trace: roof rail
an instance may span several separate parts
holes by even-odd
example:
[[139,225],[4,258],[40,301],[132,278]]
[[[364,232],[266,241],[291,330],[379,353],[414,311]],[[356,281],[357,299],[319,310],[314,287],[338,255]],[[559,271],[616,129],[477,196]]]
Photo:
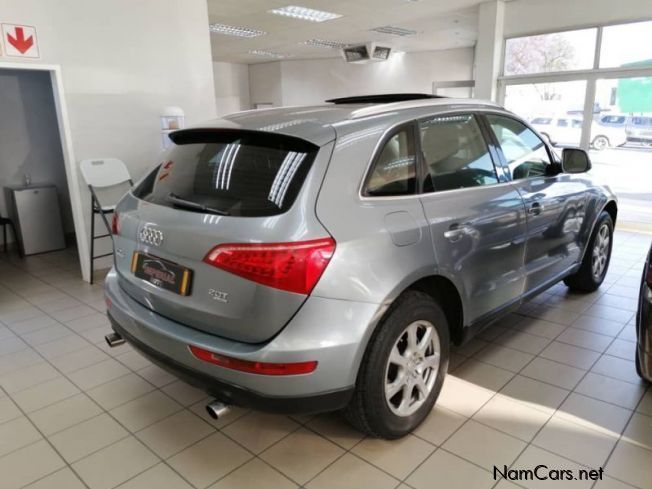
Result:
[[391,103],[427,99],[445,98],[441,96],[421,93],[395,93],[393,94],[381,94],[356,96],[337,98],[326,100],[327,103],[332,103],[337,105],[342,104],[372,104]]

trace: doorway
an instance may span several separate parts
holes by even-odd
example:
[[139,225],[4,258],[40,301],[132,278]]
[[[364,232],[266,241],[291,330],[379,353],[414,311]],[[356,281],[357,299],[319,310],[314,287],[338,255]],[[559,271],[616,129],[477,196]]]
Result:
[[[78,277],[80,269],[84,280],[89,281],[89,269],[85,265],[88,254],[87,235],[81,210],[81,200],[77,171],[73,154],[60,70],[59,66],[0,62],[0,105],[3,109],[0,115],[0,213],[19,221],[15,223],[22,246],[26,253],[38,253],[68,245],[69,263],[78,263],[74,268]],[[38,240],[50,238],[51,230],[61,231],[64,238],[62,244],[58,241],[43,243]],[[50,205],[43,202],[57,202],[60,211],[50,216]],[[16,240],[11,232],[7,240],[12,247],[16,248]],[[42,232],[38,222],[47,223],[48,232]],[[47,261],[47,252],[42,257]],[[49,201],[44,195],[49,194]],[[53,226],[51,220],[57,221]],[[41,210],[35,213],[34,208]]]

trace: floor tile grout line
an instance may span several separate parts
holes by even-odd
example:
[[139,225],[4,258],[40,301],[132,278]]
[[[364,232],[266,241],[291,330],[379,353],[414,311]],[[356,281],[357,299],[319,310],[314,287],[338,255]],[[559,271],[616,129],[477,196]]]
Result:
[[[623,439],[623,435],[627,429],[633,417],[637,414],[637,410],[642,403],[645,396],[645,390],[643,394],[639,400],[637,404],[632,411],[629,416],[627,422],[624,426],[623,430],[618,439],[611,449],[604,463],[604,467],[606,467],[610,460],[618,445]],[[638,487],[628,482],[622,481],[619,479],[610,475],[609,477],[611,477],[634,487]],[[597,483],[597,481],[593,484],[592,488],[594,488]],[[652,452],[652,449],[648,450]]]
[[[79,389],[80,389],[82,394],[86,396],[90,401],[94,403],[105,413],[109,416],[118,424],[128,433],[128,436],[132,436],[140,443],[149,451],[156,457],[164,463],[172,470],[178,474],[183,480],[187,482],[192,486],[188,480],[181,474],[179,473],[172,467],[167,464],[165,460],[163,460],[154,452],[148,447],[141,442],[132,432],[117,419],[113,416],[112,416],[110,412],[104,409],[104,407],[99,404],[93,399],[89,396],[87,392],[71,379],[68,378],[69,381]],[[70,465],[67,461],[57,450],[57,453],[68,466],[74,471]],[[55,366],[51,364],[50,365],[65,377],[67,378],[63,372]],[[49,363],[41,353],[37,351],[36,353],[48,363]],[[46,438],[48,440],[48,444],[50,444],[54,449],[54,447],[50,441],[50,440]],[[166,392],[160,391],[167,396],[171,398],[169,399],[175,400],[168,396]],[[26,416],[32,424],[33,424],[32,420],[27,416]],[[154,386],[159,390],[160,390],[160,387]],[[147,470],[152,467],[148,467],[148,468],[143,471],[143,472]],[[129,370],[132,370],[128,367],[124,366]],[[111,444],[103,448],[108,448],[106,447],[113,445]],[[85,481],[81,481],[86,485]],[[196,416],[196,415],[197,414],[193,413],[192,414]],[[147,381],[147,378],[143,380]],[[81,460],[87,457],[83,457]],[[123,439],[127,438],[128,437],[124,437]],[[77,476],[81,479],[79,475]],[[21,408],[18,405],[19,409]],[[13,403],[13,399],[12,397],[12,401]],[[75,474],[77,475],[76,471]]]
[[[554,411],[548,419],[537,431],[532,438],[531,442],[521,451],[510,465],[511,469],[514,465],[514,464],[530,446],[535,446],[536,448],[544,450],[560,458],[576,463],[579,463],[563,455],[551,451],[541,447],[533,443],[541,431],[547,426],[550,421],[559,411],[559,409],[573,393],[576,393],[575,389],[579,386],[584,379],[589,374],[588,369],[582,377],[569,392]],[[614,444],[614,448],[616,446],[622,436],[620,433]],[[589,466],[583,463],[578,464],[588,467]],[[606,467],[606,460],[602,467]]]
[[[556,360],[552,360],[544,357],[540,357],[540,353],[533,356],[535,357],[529,361],[520,371],[515,374],[550,385],[554,387],[561,388],[565,390],[569,390],[554,384],[538,379],[534,378],[522,373],[525,368],[532,361],[537,358],[541,358],[561,365],[568,366],[591,373],[595,375],[600,375],[605,377],[632,385],[639,385],[641,384],[629,382],[620,378],[614,377],[604,374],[595,372],[577,367],[572,366]],[[473,357],[467,357],[467,360],[472,358],[476,361],[507,370],[502,367],[497,366],[484,361],[473,358],[487,348],[492,344],[517,351],[521,353],[527,353],[532,355],[532,353],[526,352],[502,345],[491,340],[485,340],[488,344],[483,346],[483,347],[473,354]],[[587,397],[604,402],[612,405],[631,410],[631,408],[620,405],[585,394],[581,394]],[[568,327],[563,331],[561,332],[554,338],[550,339],[549,345],[553,343],[559,335],[563,334]],[[607,350],[618,338],[616,335],[612,340],[607,347]],[[591,369],[595,364],[605,353],[604,353],[592,364]],[[583,380],[584,375],[572,390],[570,391],[573,392],[576,386]],[[627,327],[626,323],[621,330]],[[554,323],[560,325],[560,323]]]
[[[470,416],[466,417],[466,419],[463,423],[438,445],[436,449],[410,472],[402,481],[402,482],[407,484],[407,479],[413,474],[440,448],[448,452],[448,450],[443,449],[443,445],[449,440],[468,423],[469,420],[495,398],[499,391],[517,375],[517,373],[513,373],[512,377],[498,390],[494,391],[493,395],[473,412]],[[454,455],[474,465],[478,465],[456,454]],[[474,355],[487,348],[490,346],[491,342],[490,342],[477,352]],[[459,369],[462,364],[469,360],[467,357],[467,360],[458,366],[455,370]],[[535,358],[533,357],[528,364]]]
[[[568,392],[564,398],[558,406],[550,415],[546,421],[537,431],[530,440],[514,459],[510,465],[511,468],[515,462],[519,459],[528,447],[534,446],[538,448],[542,448],[534,444],[533,442],[541,431],[547,426],[550,421],[559,410],[559,409],[563,404],[571,395],[571,394],[575,392],[575,388],[579,385],[586,376],[589,371],[588,369],[582,377],[571,390],[568,390]],[[522,367],[520,371],[513,376],[512,379],[517,375],[521,375],[527,377],[521,373],[529,365],[537,358],[539,358],[540,351],[539,354],[535,355],[529,362]],[[477,352],[476,351],[476,355],[480,353],[483,350],[489,347],[492,343],[492,341],[489,341],[489,344]],[[568,328],[565,328],[563,332],[562,330],[555,338],[551,340],[548,344],[550,344],[555,341],[556,338],[564,332]],[[496,391],[494,395],[486,402],[490,402],[504,387],[504,385],[500,390]],[[476,410],[472,416],[467,419],[473,419],[473,416],[478,413],[480,409],[486,405],[486,403],[478,410]],[[556,456],[572,461],[566,457],[555,453]],[[494,485],[494,488],[500,481],[499,479]],[[443,445],[448,439],[441,444]],[[598,361],[597,358],[594,363]],[[537,378],[532,380],[538,380]],[[467,423],[465,422],[462,426]],[[559,387],[558,385],[554,387]],[[496,430],[501,432],[501,430]],[[490,427],[494,429],[496,428]],[[512,436],[514,435],[509,435]],[[553,453],[555,452],[550,452]]]
[[[60,452],[57,448],[51,441],[29,417],[21,407],[17,404],[12,400],[12,401],[21,412],[23,416],[39,434],[43,438],[29,445],[27,445],[4,455],[0,459],[25,447],[32,445],[41,441],[45,441],[56,454],[81,482],[87,489],[91,489],[88,485]],[[43,477],[44,478],[61,470],[61,466]],[[37,481],[31,481],[21,487],[24,487]],[[9,395],[0,385],[0,391],[2,391],[9,396]]]

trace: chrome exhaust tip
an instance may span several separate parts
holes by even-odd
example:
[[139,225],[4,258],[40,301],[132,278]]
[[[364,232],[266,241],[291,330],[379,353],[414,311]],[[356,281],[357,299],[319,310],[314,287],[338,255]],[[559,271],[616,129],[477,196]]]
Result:
[[105,339],[109,347],[113,348],[117,346],[121,345],[125,343],[125,339],[120,335],[117,333],[113,332],[105,336]]
[[209,415],[212,418],[217,420],[227,415],[231,410],[229,406],[219,401],[215,400],[209,404],[205,407]]

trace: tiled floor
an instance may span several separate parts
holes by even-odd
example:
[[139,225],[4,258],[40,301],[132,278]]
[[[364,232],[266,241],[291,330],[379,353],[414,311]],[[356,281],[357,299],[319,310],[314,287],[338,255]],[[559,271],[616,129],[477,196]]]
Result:
[[[304,486],[311,488],[489,488],[594,487],[598,489],[652,488],[652,391],[637,379],[634,369],[634,313],[641,268],[651,237],[618,232],[610,271],[601,291],[588,295],[570,295],[562,284],[540,296],[463,347],[454,351],[451,369],[435,411],[414,434],[394,442],[363,438],[334,415],[284,417],[236,409],[226,418],[216,422],[205,415],[206,396],[150,364],[127,345],[109,351],[102,340],[108,330],[100,284],[90,286],[78,279],[76,256],[70,251],[21,260],[0,258],[0,488],[91,489],[276,488]],[[605,467],[605,479],[597,483],[582,481],[495,481],[491,472],[494,465],[530,469],[541,463],[555,469]]]

